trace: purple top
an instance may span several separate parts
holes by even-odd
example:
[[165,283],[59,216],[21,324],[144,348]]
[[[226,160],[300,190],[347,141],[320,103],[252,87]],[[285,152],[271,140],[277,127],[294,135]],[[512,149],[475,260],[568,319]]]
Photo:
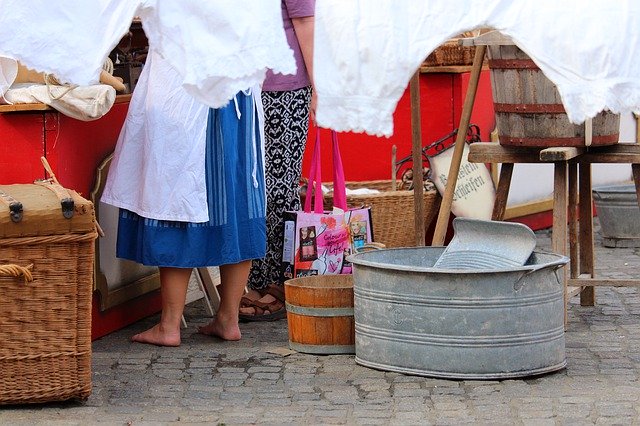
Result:
[[296,18],[314,16],[315,4],[315,0],[282,0],[281,5],[284,28],[288,43],[293,52],[297,67],[297,71],[295,75],[274,74],[271,70],[268,70],[262,89],[265,91],[284,91],[293,90],[308,86],[311,84],[298,41],[292,23],[291,18]]

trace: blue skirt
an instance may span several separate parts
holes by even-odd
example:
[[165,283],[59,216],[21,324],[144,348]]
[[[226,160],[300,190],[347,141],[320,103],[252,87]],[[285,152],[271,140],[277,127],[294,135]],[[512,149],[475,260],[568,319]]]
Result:
[[209,221],[205,223],[194,223],[148,219],[125,209],[120,209],[116,255],[145,265],[188,268],[228,264],[264,257],[266,249],[265,193],[263,159],[258,123],[253,97],[240,92],[226,107],[209,110],[206,143],[206,180]]

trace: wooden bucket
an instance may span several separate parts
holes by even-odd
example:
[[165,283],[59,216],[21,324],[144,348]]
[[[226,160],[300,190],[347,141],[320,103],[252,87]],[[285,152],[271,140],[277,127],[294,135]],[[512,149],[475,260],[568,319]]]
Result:
[[[549,80],[527,54],[514,45],[488,46],[494,106],[500,144],[514,146],[548,147],[555,146],[585,146],[585,124],[576,125],[569,121],[556,86]],[[620,121],[619,115],[604,111],[593,118],[592,124],[593,132],[591,145],[596,146],[618,144]]]
[[314,354],[355,354],[355,332],[353,308],[353,280],[351,275],[321,275],[291,279],[284,283],[290,348],[299,352]]

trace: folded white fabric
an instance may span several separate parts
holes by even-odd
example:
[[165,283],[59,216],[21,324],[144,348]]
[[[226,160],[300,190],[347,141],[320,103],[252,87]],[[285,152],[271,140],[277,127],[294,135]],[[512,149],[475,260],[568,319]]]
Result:
[[4,98],[9,104],[43,103],[48,105],[67,116],[84,121],[92,121],[104,116],[112,107],[117,93],[114,88],[108,85],[101,84],[97,85],[70,87],[66,86],[25,83],[15,84],[9,89],[4,92]]
[[605,109],[619,114],[640,109],[640,1],[636,0],[482,0],[323,0],[316,3],[314,57],[314,79],[318,100],[316,118],[318,125],[340,131],[365,131],[371,134],[389,136],[393,133],[392,114],[411,77],[428,54],[449,38],[474,28],[494,28],[508,36],[533,59],[548,78],[557,86],[569,118],[573,123],[580,123]]

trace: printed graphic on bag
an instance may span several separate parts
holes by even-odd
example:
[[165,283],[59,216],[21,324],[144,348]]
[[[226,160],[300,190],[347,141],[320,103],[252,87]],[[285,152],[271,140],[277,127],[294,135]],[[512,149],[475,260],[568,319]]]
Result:
[[327,213],[285,212],[284,241],[282,264],[282,278],[286,280],[302,276],[340,274],[351,274],[352,266],[350,262],[346,261],[346,257],[353,253],[365,244],[372,241],[372,227],[370,215],[370,207],[358,209],[353,209],[343,213]]
[[367,222],[358,220],[352,220],[349,225],[350,227],[351,245],[353,250],[356,251],[365,245],[367,241]]
[[318,258],[317,252],[316,231],[315,226],[301,227],[299,231],[300,251],[300,261],[312,261]]

